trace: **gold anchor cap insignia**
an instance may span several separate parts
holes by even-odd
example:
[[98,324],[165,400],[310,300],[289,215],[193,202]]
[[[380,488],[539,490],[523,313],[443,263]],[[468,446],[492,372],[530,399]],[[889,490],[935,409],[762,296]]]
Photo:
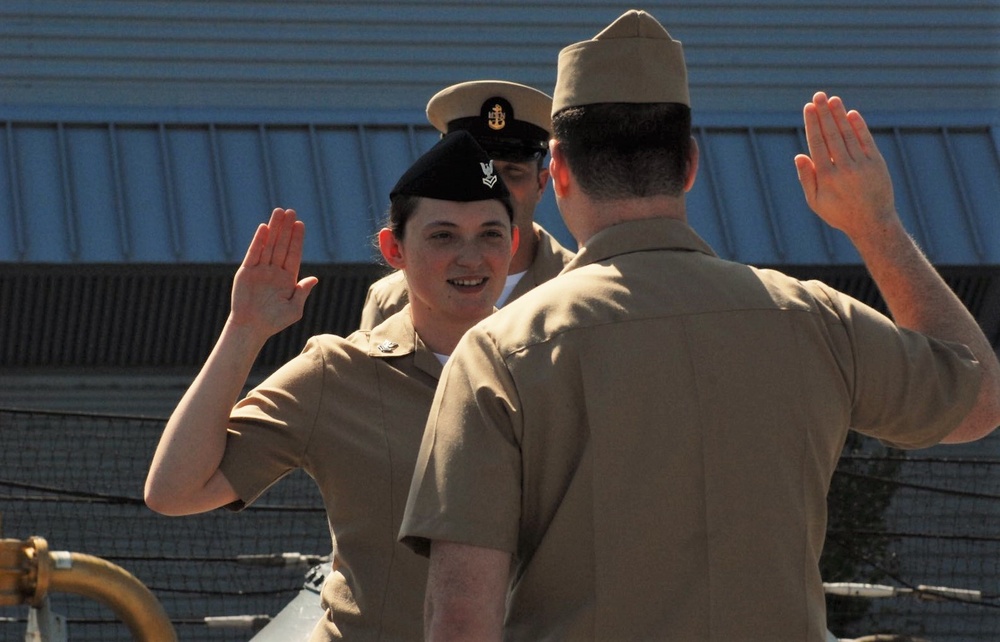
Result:
[[495,130],[502,130],[506,125],[506,115],[501,105],[497,102],[488,113],[487,123],[490,129]]

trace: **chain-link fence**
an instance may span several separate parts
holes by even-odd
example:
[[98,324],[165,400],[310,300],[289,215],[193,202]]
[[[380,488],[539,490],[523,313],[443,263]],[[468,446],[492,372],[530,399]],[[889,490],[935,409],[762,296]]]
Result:
[[[148,586],[164,605],[182,640],[250,640],[254,629],[208,627],[206,618],[245,615],[248,622],[264,623],[299,592],[310,564],[330,553],[331,541],[319,493],[310,477],[298,472],[277,483],[257,504],[236,515],[223,510],[174,519],[153,514],[142,502],[142,486],[164,419],[0,409],[0,512],[3,538],[24,539],[35,534],[47,539],[50,549],[88,553],[122,566]],[[824,581],[889,586],[897,596],[882,598],[829,596],[829,629],[840,638],[885,633],[924,637],[935,642],[1000,640],[1000,460],[931,458],[889,450],[852,434],[832,483],[827,543],[822,562]],[[53,595],[51,608],[67,618],[71,641],[129,639],[128,631],[104,605],[72,595]],[[28,607],[0,609],[0,640],[24,640]],[[921,589],[928,586],[973,591],[968,593]],[[288,565],[289,553],[301,554],[301,563]]]

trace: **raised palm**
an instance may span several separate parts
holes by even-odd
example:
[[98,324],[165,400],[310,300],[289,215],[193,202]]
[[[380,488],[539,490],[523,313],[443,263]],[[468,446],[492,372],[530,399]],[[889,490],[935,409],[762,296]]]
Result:
[[229,323],[248,327],[261,337],[269,337],[296,322],[302,317],[305,301],[317,281],[315,277],[298,278],[305,230],[303,222],[297,221],[295,210],[276,208],[267,224],[261,224],[256,231],[242,264],[234,278]]
[[839,97],[828,98],[820,91],[804,108],[804,118],[809,155],[800,154],[795,159],[800,181],[809,207],[828,224],[846,233],[852,238],[876,233],[880,227],[897,222],[891,178],[886,165],[864,120],[857,111],[847,112]]

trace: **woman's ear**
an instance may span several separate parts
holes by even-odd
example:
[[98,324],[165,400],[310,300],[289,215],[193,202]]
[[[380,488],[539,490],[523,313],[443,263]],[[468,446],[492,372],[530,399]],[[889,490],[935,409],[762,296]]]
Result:
[[378,241],[380,250],[386,262],[392,267],[396,269],[401,269],[405,267],[405,260],[403,255],[402,246],[391,229],[387,228],[382,228],[378,234]]
[[520,230],[518,226],[512,224],[511,239],[511,256],[513,257],[516,253],[519,246],[520,240]]

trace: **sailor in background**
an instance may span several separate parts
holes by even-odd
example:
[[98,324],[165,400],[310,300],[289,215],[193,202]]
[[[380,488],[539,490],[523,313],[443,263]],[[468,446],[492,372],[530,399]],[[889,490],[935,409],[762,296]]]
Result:
[[[468,131],[493,160],[496,173],[500,175],[510,192],[514,208],[514,221],[520,232],[520,245],[511,263],[509,276],[496,305],[500,307],[558,274],[574,256],[534,220],[535,210],[543,195],[550,175],[544,164],[551,135],[551,97],[533,88],[513,82],[485,80],[460,83],[443,89],[430,99],[426,107],[427,119],[443,134],[461,130]],[[374,283],[369,289],[362,313],[360,329],[370,329],[404,306],[407,300],[405,280],[400,272],[394,272]]]

